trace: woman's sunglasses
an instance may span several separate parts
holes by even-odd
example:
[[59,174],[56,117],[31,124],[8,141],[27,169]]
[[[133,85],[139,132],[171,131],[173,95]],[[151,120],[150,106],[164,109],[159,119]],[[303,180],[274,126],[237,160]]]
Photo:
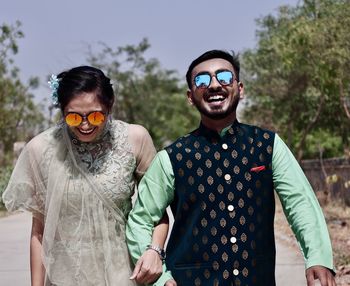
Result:
[[209,87],[211,83],[212,77],[215,76],[217,80],[222,86],[226,86],[232,84],[234,79],[234,76],[232,72],[228,70],[218,70],[220,71],[216,71],[214,75],[212,75],[209,73],[201,73],[195,76],[194,79],[194,83],[197,88],[201,88],[204,89]]
[[69,126],[76,127],[80,125],[83,121],[83,120],[87,120],[91,125],[97,126],[101,124],[105,121],[106,115],[101,111],[92,111],[86,115],[82,115],[76,112],[70,112],[65,115],[65,121]]

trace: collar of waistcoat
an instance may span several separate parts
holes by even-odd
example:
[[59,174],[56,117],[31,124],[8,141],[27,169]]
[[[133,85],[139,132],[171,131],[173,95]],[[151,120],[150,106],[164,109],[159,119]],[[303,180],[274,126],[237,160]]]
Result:
[[216,130],[211,129],[206,126],[201,122],[200,123],[199,128],[195,130],[194,135],[199,136],[203,136],[210,140],[215,142],[215,141],[219,140],[228,134],[234,135],[232,134],[236,133],[233,131],[237,130],[239,123],[236,119],[232,124],[222,129],[221,132],[217,132]]

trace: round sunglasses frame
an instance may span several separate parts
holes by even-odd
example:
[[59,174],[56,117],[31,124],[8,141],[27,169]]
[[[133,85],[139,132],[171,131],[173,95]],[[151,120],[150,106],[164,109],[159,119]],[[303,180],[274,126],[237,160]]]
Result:
[[[83,115],[77,112],[68,112],[64,117],[65,121],[67,125],[73,127],[77,127],[81,125],[84,121],[86,121],[90,124],[94,126],[98,126],[105,122],[106,117],[106,113],[102,111],[96,110],[98,111],[92,111],[85,115]],[[96,113],[103,116],[102,121],[99,123],[97,124],[92,120],[88,117],[92,115]],[[68,118],[67,120],[67,118],[70,114],[71,115],[79,116],[80,118],[79,122],[78,122],[75,124],[70,123]]]

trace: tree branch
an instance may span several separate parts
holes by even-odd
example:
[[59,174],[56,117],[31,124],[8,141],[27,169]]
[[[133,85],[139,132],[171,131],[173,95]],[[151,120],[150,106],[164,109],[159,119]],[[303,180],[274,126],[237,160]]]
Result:
[[346,99],[344,94],[344,90],[342,81],[340,81],[339,86],[339,92],[341,104],[342,104],[346,115],[350,120],[350,111],[347,105]]

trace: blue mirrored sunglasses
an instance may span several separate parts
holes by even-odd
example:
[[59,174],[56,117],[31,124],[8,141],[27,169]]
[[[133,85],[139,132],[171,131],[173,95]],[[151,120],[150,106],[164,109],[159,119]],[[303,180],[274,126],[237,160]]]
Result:
[[215,72],[214,76],[209,73],[201,73],[195,76],[194,79],[194,83],[197,88],[207,88],[210,86],[212,77],[215,76],[217,80],[222,86],[226,86],[232,84],[234,79],[234,76],[232,72],[228,70],[222,70]]

